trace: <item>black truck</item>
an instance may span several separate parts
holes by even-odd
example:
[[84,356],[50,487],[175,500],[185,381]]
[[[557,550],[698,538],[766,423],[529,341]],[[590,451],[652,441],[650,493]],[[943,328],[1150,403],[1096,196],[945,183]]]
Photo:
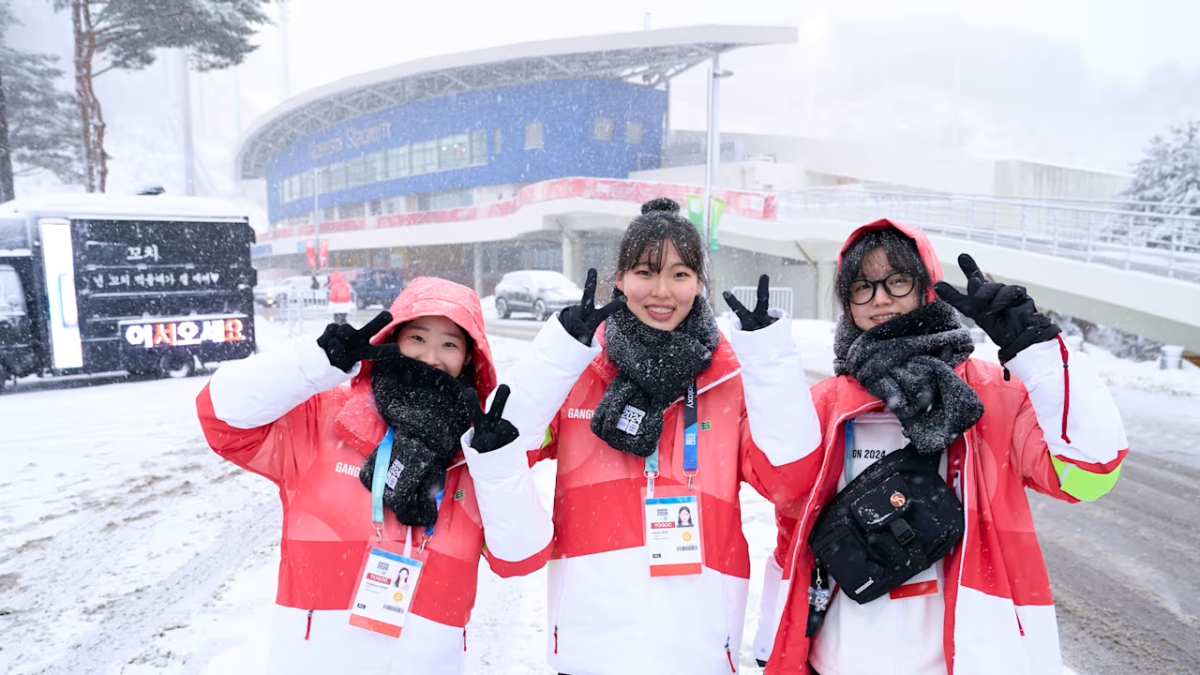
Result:
[[34,374],[46,376],[123,371],[181,378],[192,374],[198,364],[241,359],[255,352],[253,289],[257,280],[249,251],[256,238],[247,217],[227,201],[196,198],[75,194],[39,196],[0,204],[0,391],[17,378]]

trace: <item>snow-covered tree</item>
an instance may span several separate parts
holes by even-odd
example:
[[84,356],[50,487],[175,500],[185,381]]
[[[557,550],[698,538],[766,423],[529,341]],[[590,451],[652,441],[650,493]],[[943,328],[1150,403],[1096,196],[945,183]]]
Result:
[[1154,216],[1181,216],[1200,217],[1200,121],[1193,121],[1183,125],[1172,128],[1166,137],[1160,135],[1153,138],[1146,149],[1144,158],[1135,165],[1133,179],[1122,196],[1137,203],[1126,206],[1126,210],[1140,215],[1124,215],[1125,231],[1147,240],[1148,245],[1171,246],[1173,241],[1175,245],[1200,252],[1200,222],[1193,222],[1186,219]]
[[257,47],[249,41],[258,27],[270,21],[261,8],[268,0],[52,0],[56,10],[71,9],[75,42],[75,80],[84,156],[84,183],[88,192],[104,192],[107,178],[107,156],[104,150],[105,123],[101,106],[93,87],[94,80],[112,69],[138,70],[153,64],[158,48],[187,49],[193,67],[200,71],[221,69],[239,64]]
[[11,14],[8,1],[0,0],[0,202],[14,197],[12,182],[13,175],[25,175],[44,170],[50,171],[65,183],[76,183],[82,178],[77,109],[73,95],[59,88],[58,83],[65,73],[56,67],[58,58],[51,55],[28,53],[13,49],[5,43],[4,38],[10,28],[20,23]]

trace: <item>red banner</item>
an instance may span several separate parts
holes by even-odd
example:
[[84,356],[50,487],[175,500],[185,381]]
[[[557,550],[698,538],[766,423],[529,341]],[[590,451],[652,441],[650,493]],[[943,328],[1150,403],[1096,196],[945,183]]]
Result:
[[[573,198],[641,204],[657,197],[669,197],[686,206],[688,194],[696,193],[695,186],[610,179],[563,178],[535,183],[524,188],[509,200],[485,206],[378,216],[374,226],[380,229],[437,223],[449,223],[509,216],[529,204]],[[763,221],[774,221],[777,216],[777,197],[768,193],[719,190],[714,190],[713,196],[726,201],[725,214]],[[311,236],[316,229],[312,224],[280,229],[258,235],[259,242],[294,237]],[[322,232],[343,232],[367,229],[368,218],[356,218],[321,224]],[[328,240],[321,240],[321,268],[328,266]],[[308,240],[306,249],[310,268],[315,266],[314,241]]]
[[[306,254],[309,268],[317,268],[317,264],[315,246],[314,240],[306,240]],[[323,238],[320,242],[320,264],[318,269],[325,269],[328,265],[329,241]]]

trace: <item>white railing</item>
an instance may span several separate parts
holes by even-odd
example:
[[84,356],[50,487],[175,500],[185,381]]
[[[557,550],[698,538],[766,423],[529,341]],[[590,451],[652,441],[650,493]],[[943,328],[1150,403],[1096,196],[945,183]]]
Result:
[[[794,317],[794,289],[790,287],[769,287],[768,307],[774,309],[781,309],[786,312],[788,316]],[[736,286],[729,289],[735,298],[748,309],[753,310],[757,303],[757,286]]]
[[285,308],[285,319],[287,323],[289,337],[298,337],[305,334],[305,320],[327,317],[327,321],[332,321],[332,315],[329,308],[329,290],[314,290],[304,289],[289,293]]
[[1088,202],[1077,200],[1030,199],[823,188],[779,195],[778,220],[788,222],[818,219],[848,220],[864,223],[881,218],[895,219],[935,234],[1142,272],[1200,283],[1200,217],[1154,212],[1181,207],[1130,202]]

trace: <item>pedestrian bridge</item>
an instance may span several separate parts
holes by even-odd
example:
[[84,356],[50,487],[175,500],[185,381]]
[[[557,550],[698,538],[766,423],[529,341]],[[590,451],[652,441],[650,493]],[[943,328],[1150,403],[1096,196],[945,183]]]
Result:
[[997,281],[1024,285],[1040,306],[1200,353],[1200,218],[1159,214],[1160,205],[1086,201],[1042,200],[827,189],[780,195],[774,224],[730,223],[727,240],[736,247],[742,235],[748,239],[740,245],[759,250],[773,248],[772,241],[802,247],[816,264],[828,263],[828,274],[818,274],[818,281],[828,285],[841,243],[856,226],[884,217],[920,227],[929,235],[950,282],[964,287],[965,279],[957,265],[958,254],[967,252]]

